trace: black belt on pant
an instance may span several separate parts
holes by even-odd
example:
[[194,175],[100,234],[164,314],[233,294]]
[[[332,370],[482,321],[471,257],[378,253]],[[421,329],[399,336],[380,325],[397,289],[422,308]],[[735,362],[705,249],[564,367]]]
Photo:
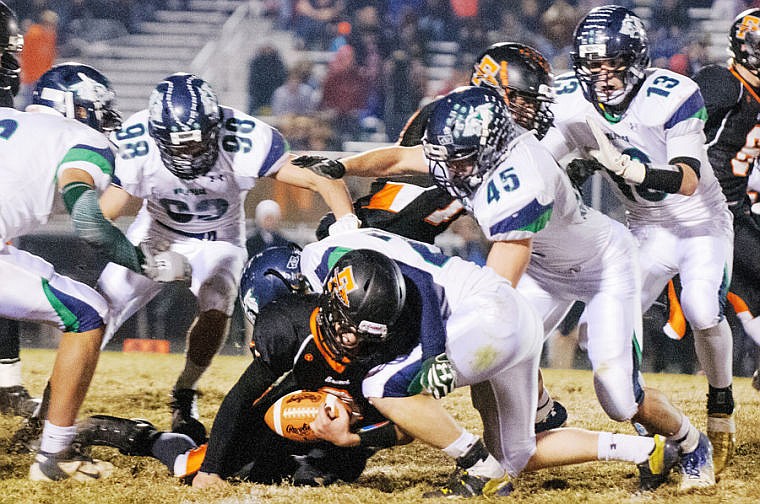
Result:
[[187,232],[180,230],[175,229],[161,222],[156,220],[155,222],[162,227],[172,232],[186,237],[198,239],[203,240],[216,241],[217,237],[217,231],[211,231],[203,233],[193,233]]

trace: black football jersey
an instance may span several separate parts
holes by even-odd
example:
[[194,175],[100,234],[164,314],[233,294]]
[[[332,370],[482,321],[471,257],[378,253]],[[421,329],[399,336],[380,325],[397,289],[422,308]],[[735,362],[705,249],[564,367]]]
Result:
[[760,104],[757,94],[758,90],[752,89],[728,68],[716,65],[710,65],[701,69],[693,78],[699,86],[704,99],[708,115],[705,127],[708,149],[708,157],[730,206],[735,213],[748,202],[746,194],[748,176],[760,151]]

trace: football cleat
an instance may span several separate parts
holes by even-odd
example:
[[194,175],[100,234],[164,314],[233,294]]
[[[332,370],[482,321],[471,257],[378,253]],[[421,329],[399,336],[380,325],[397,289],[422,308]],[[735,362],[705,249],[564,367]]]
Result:
[[105,415],[93,415],[77,425],[77,433],[72,444],[83,447],[96,446],[106,446],[117,448],[122,454],[138,456],[150,456],[153,443],[160,433],[151,422],[141,419],[129,419]]
[[558,401],[554,400],[553,405],[551,409],[544,419],[535,423],[535,433],[543,432],[548,430],[562,427],[566,423],[568,416],[566,408]]
[[655,489],[667,481],[671,470],[679,462],[679,449],[678,444],[668,440],[664,437],[660,435],[655,435],[654,438],[655,445],[647,460],[637,465],[639,472],[640,479],[639,484],[639,490],[644,491],[650,491]]
[[205,426],[198,420],[199,417],[197,405],[197,400],[198,392],[192,389],[174,389],[172,392],[172,400],[170,404],[172,415],[171,427],[173,432],[184,434],[191,438],[198,445],[205,443],[207,439],[206,430]]
[[9,452],[18,454],[35,452],[39,450],[44,421],[34,416],[24,420],[22,425],[13,435],[11,439],[11,444],[9,448]]
[[111,463],[90,458],[71,446],[58,453],[37,452],[30,468],[29,479],[33,481],[58,481],[67,479],[88,482],[106,478],[112,473],[114,467]]
[[734,419],[732,415],[722,414],[709,414],[707,421],[707,435],[713,447],[713,461],[715,474],[720,474],[732,459],[735,451],[736,441],[736,429]]
[[715,485],[715,476],[713,462],[713,449],[709,439],[704,433],[700,433],[699,441],[697,447],[692,451],[688,453],[682,453],[679,462],[679,468],[681,475],[681,481],[679,487],[679,491],[686,491],[697,488],[702,488]]
[[423,494],[423,498],[464,498],[481,496],[492,497],[505,497],[510,495],[514,488],[509,475],[499,478],[490,478],[483,476],[477,476],[469,474],[464,468],[458,467],[454,473],[443,487]]
[[41,402],[41,398],[33,398],[25,387],[20,385],[9,387],[0,387],[0,413],[28,418],[32,416],[39,406]]

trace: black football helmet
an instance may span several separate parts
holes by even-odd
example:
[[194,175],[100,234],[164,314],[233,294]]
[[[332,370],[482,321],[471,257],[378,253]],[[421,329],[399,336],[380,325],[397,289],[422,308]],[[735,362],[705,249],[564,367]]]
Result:
[[[370,360],[383,345],[393,345],[393,334],[392,327],[402,313],[406,298],[406,284],[399,267],[393,260],[379,252],[367,249],[355,249],[346,253],[335,262],[324,283],[323,292],[320,296],[317,320],[322,345],[331,358],[341,363]],[[347,347],[340,335],[352,332],[356,338],[355,344]]]
[[734,20],[731,27],[729,37],[729,46],[728,50],[733,59],[733,61],[743,66],[754,75],[758,76],[760,72],[760,9],[747,9],[739,14]]
[[33,92],[32,103],[52,108],[64,116],[81,122],[101,132],[107,133],[119,128],[121,124],[121,116],[116,107],[115,93],[109,81],[102,73],[90,66],[74,62],[69,62],[56,65],[42,75],[36,83]]
[[150,136],[155,140],[162,160],[167,169],[180,179],[190,180],[206,174],[214,165],[219,155],[218,137],[221,126],[221,114],[217,96],[209,84],[199,77],[186,73],[175,73],[158,84],[150,96],[148,128]]
[[423,139],[423,149],[428,162],[430,172],[437,185],[456,198],[465,198],[474,193],[483,181],[487,172],[496,167],[501,157],[506,154],[507,146],[519,133],[501,93],[490,87],[467,86],[458,88],[442,98],[431,113]]
[[[19,88],[20,68],[16,55],[21,52],[23,45],[23,36],[19,31],[18,21],[16,13],[0,0],[0,90],[13,96],[17,94]],[[9,106],[13,106],[10,102]]]
[[239,299],[245,315],[251,323],[255,324],[256,318],[263,307],[272,301],[276,299],[292,293],[306,293],[312,290],[306,278],[300,272],[300,250],[294,243],[287,246],[269,247],[255,255],[246,263],[240,280]]
[[471,84],[478,86],[491,86],[504,91],[504,97],[516,123],[529,130],[535,130],[539,139],[543,137],[552,125],[554,117],[549,107],[554,100],[553,85],[553,77],[549,63],[536,49],[523,44],[510,42],[494,43],[477,58],[471,77]]
[[[623,113],[645,79],[645,71],[649,64],[649,46],[647,34],[642,21],[636,14],[621,6],[608,5],[592,9],[578,24],[574,33],[574,44],[571,57],[575,73],[585,96],[601,114],[613,117]],[[615,91],[609,80],[614,78],[621,79],[623,88]]]

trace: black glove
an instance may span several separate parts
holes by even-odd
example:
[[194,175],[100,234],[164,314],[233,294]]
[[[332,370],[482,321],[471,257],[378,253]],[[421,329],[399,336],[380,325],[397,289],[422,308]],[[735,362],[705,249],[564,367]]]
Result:
[[595,171],[604,169],[604,165],[595,159],[584,159],[576,158],[569,163],[566,169],[567,174],[573,184],[579,191],[585,182]]
[[345,167],[340,161],[331,159],[322,156],[302,155],[292,160],[293,164],[302,168],[306,168],[318,174],[318,175],[333,179],[341,179],[345,173]]

